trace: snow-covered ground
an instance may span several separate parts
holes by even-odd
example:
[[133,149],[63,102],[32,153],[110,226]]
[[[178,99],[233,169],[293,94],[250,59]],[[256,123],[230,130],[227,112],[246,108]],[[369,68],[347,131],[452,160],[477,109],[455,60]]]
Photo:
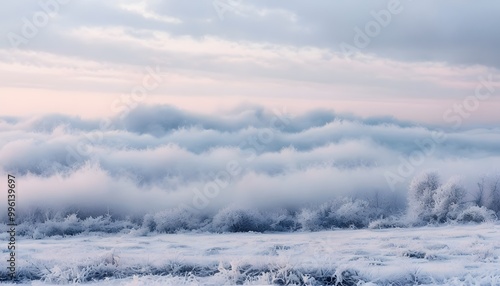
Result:
[[208,234],[204,233],[164,234],[140,237],[136,234],[98,235],[81,235],[73,237],[60,237],[38,240],[18,238],[18,273],[34,285],[56,284],[78,282],[107,285],[315,285],[333,285],[336,281],[344,285],[500,285],[500,224],[485,223],[480,225],[453,225],[438,227],[372,230],[339,230],[308,233],[303,232],[267,234],[253,233]]

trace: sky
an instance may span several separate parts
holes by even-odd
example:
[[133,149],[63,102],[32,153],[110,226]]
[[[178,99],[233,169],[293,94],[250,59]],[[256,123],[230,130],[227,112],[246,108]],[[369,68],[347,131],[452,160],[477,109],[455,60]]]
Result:
[[277,208],[319,203],[345,196],[370,200],[380,195],[388,204],[404,208],[408,184],[415,175],[430,170],[437,171],[445,182],[456,176],[468,190],[474,191],[481,178],[493,183],[499,175],[500,149],[500,82],[497,29],[500,25],[500,3],[496,1],[351,1],[267,1],[261,0],[169,1],[23,0],[4,2],[0,16],[0,174],[19,176],[23,205],[60,209],[77,205],[83,209],[126,211],[136,208],[142,212],[184,206],[215,211],[231,204],[244,203]]
[[[236,0],[194,1],[109,1],[45,0],[37,2],[23,0],[6,2],[1,10],[0,41],[0,114],[7,116],[25,116],[60,113],[92,118],[115,115],[118,108],[137,103],[153,105],[166,104],[201,113],[226,112],[245,105],[257,105],[280,109],[286,107],[296,115],[318,108],[364,116],[391,116],[401,119],[451,126],[457,122],[456,116],[467,119],[464,124],[493,124],[499,120],[500,59],[497,54],[500,39],[497,35],[499,3],[495,1],[424,1],[396,0],[362,2],[358,1],[258,1]],[[148,70],[154,70],[158,81],[137,100],[130,99],[148,76]],[[478,100],[477,89],[486,96]],[[459,108],[468,103],[468,109]]]

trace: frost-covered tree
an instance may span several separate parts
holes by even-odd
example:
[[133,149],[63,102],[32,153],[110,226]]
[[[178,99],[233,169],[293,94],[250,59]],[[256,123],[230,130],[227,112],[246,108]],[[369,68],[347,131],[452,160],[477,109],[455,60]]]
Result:
[[492,177],[486,177],[481,178],[477,184],[478,188],[476,192],[473,196],[475,197],[473,201],[476,205],[485,207],[492,210],[496,213],[500,213],[500,176]]
[[368,201],[360,200],[344,199],[341,206],[335,211],[336,220],[339,227],[364,227],[368,225],[369,221],[373,216],[376,209],[374,208],[370,208]]
[[434,202],[433,195],[440,186],[440,180],[439,175],[435,172],[426,172],[415,177],[410,184],[408,195],[408,216],[411,221],[429,221],[431,215],[434,208]]
[[410,185],[408,197],[408,216],[410,220],[415,223],[430,222],[444,222],[450,219],[456,219],[465,195],[465,188],[459,184],[457,180],[452,179],[444,185],[441,185],[439,175],[434,172],[428,172],[415,177],[412,181]]
[[457,181],[452,179],[446,184],[438,188],[433,195],[434,207],[432,211],[432,219],[438,222],[443,222],[449,219],[456,219],[457,215],[458,215],[459,207],[462,202],[466,192],[463,186],[460,185]]
[[307,208],[303,208],[299,213],[297,217],[297,220],[303,230],[310,231],[314,231],[321,230],[322,228],[322,223],[323,221],[319,211]]
[[486,203],[486,180],[483,176],[477,184],[477,191],[474,195],[474,197],[473,202],[478,206],[484,206]]
[[487,207],[497,213],[499,213],[500,211],[500,176],[495,177],[497,178],[492,179],[489,185],[490,189],[486,207]]

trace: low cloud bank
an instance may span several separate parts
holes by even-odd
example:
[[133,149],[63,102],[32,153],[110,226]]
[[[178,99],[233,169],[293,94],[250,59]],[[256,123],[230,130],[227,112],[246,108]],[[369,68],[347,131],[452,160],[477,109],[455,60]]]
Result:
[[[0,143],[1,173],[16,175],[19,195],[19,218],[40,223],[47,221],[65,221],[73,212],[79,221],[109,215],[114,219],[125,220],[142,227],[149,216],[149,228],[160,231],[192,229],[193,223],[186,220],[191,217],[198,229],[234,231],[229,222],[250,216],[258,222],[252,227],[243,227],[257,230],[316,229],[306,222],[315,218],[303,209],[315,209],[329,201],[328,213],[333,221],[340,220],[342,209],[368,209],[353,225],[366,226],[374,220],[404,213],[408,206],[407,193],[412,178],[426,170],[436,170],[445,181],[458,175],[465,192],[462,202],[474,201],[479,191],[478,182],[493,181],[500,173],[500,128],[479,128],[456,131],[446,127],[429,126],[390,118],[363,118],[321,110],[312,111],[301,115],[291,116],[284,110],[269,110],[259,107],[240,108],[224,115],[203,115],[186,112],[170,106],[139,106],[123,116],[102,121],[54,115],[37,118],[0,118]],[[165,226],[161,219],[169,220],[169,216],[177,218],[181,227]],[[321,227],[345,227],[348,223],[327,223]],[[492,209],[491,205],[476,200],[476,205]],[[283,218],[283,222],[266,220],[270,216]],[[0,210],[4,216],[6,203],[1,205]],[[224,217],[223,213],[230,213],[237,218]],[[46,219],[33,219],[40,215]]]

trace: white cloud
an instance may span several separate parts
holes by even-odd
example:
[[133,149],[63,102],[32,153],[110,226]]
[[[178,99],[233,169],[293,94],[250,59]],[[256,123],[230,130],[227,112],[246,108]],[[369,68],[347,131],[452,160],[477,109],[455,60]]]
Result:
[[163,106],[149,107],[142,106],[128,114],[123,121],[117,119],[108,131],[99,131],[98,122],[63,116],[50,116],[4,121],[1,125],[0,155],[2,172],[16,174],[22,185],[24,195],[23,205],[57,204],[68,207],[75,203],[86,209],[94,202],[91,197],[99,197],[100,207],[112,205],[118,209],[132,206],[141,198],[151,201],[145,207],[166,208],[190,203],[195,196],[194,189],[202,190],[222,172],[228,172],[228,164],[235,162],[241,171],[236,175],[229,176],[228,183],[211,202],[209,209],[218,209],[232,203],[249,203],[277,207],[320,202],[345,195],[370,198],[377,192],[383,197],[390,198],[393,194],[384,174],[391,172],[401,177],[396,186],[396,192],[404,199],[407,181],[423,170],[436,169],[446,177],[460,174],[469,188],[473,188],[481,175],[499,173],[497,166],[500,161],[500,129],[474,129],[459,131],[444,129],[446,140],[434,146],[432,152],[424,157],[422,162],[411,166],[410,174],[402,176],[399,169],[416,152],[423,152],[422,142],[432,138],[434,129],[392,119],[366,119],[340,115],[325,111],[316,111],[294,117],[288,125],[282,125],[277,129],[269,129],[275,115],[264,109],[245,109],[235,112],[232,121],[226,117],[201,115]]
[[153,11],[149,10],[145,2],[140,2],[142,3],[135,3],[123,4],[119,5],[120,8],[124,10],[133,12],[138,14],[145,18],[160,21],[165,23],[174,24],[178,24],[182,23],[182,20],[178,18],[161,15],[158,14]]

